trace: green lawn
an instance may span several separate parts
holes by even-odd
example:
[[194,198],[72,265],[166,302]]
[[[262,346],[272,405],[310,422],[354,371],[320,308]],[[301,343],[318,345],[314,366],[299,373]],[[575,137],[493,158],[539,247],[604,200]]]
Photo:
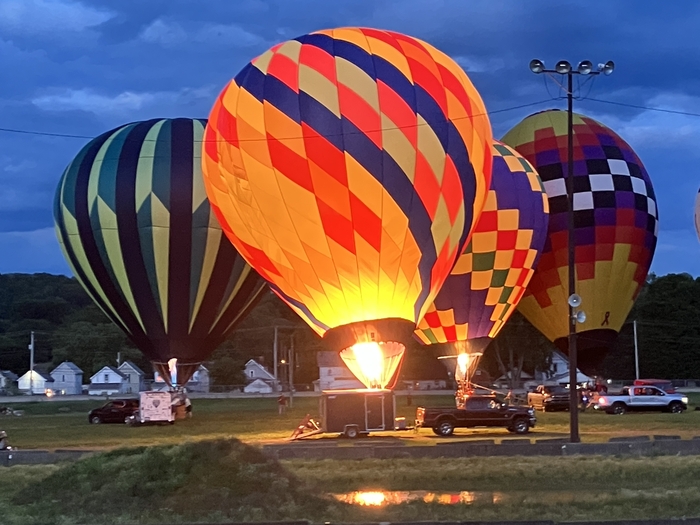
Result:
[[[244,441],[254,443],[282,441],[289,437],[305,414],[318,415],[318,398],[295,398],[293,407],[283,416],[278,416],[276,399],[270,398],[252,399],[193,399],[193,418],[179,421],[175,425],[134,427],[116,424],[104,425],[90,425],[87,420],[87,412],[104,401],[76,401],[65,400],[7,405],[24,411],[24,416],[0,416],[0,428],[8,432],[11,444],[23,449],[42,448],[101,448],[130,445],[171,444],[190,439],[206,439],[234,436]],[[583,442],[605,441],[616,436],[664,434],[681,436],[687,438],[700,434],[700,411],[694,411],[692,404],[700,404],[700,393],[691,397],[691,409],[683,414],[651,413],[616,416],[590,411],[580,414],[580,431]],[[568,412],[548,413],[537,412],[538,425],[529,437],[536,438],[567,437],[569,418]],[[411,406],[407,406],[405,397],[397,397],[397,413],[412,423],[417,405],[436,405],[451,406],[452,397],[414,396]],[[430,430],[424,429],[417,434],[413,432],[390,432],[377,434],[377,438],[398,436],[410,445],[431,445],[446,439],[434,436]],[[458,429],[451,440],[488,438],[497,440],[513,437],[504,429]],[[316,439],[335,439],[335,436],[323,436]]]

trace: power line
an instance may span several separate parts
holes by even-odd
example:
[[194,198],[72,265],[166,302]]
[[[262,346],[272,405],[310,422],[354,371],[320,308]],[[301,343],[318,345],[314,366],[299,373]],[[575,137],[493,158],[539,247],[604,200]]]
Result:
[[[11,128],[0,128],[0,132],[38,136],[43,136],[65,138],[94,139],[95,137],[84,135],[47,132],[32,130],[26,130]],[[491,115],[538,105],[549,102],[553,99],[549,98],[543,100],[514,106],[483,113],[478,113],[450,119],[450,121],[469,119],[481,116]],[[421,123],[411,124],[412,125],[400,126],[384,127],[372,130],[354,132],[354,134],[363,134],[414,128],[429,125],[429,123],[419,124]],[[278,140],[295,140],[315,137],[299,135],[295,137],[275,138]],[[268,138],[258,138],[254,139],[239,139],[238,142],[247,142],[266,141]],[[196,140],[195,143],[214,142],[227,142],[224,140]],[[353,134],[353,132],[346,132],[337,134],[324,134],[324,136],[336,136]],[[142,139],[141,142],[155,141],[158,139]]]
[[685,111],[656,108],[639,105],[625,103],[592,98],[585,98],[585,100],[590,101],[626,107],[637,109],[640,109],[665,113],[675,114],[696,117],[700,117],[700,113],[685,112]]

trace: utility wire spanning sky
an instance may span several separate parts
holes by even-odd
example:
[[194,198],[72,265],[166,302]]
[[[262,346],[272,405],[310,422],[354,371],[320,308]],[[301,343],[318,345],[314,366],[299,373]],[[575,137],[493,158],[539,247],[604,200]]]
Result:
[[558,60],[603,62],[615,60],[616,70],[610,77],[576,77],[574,110],[601,121],[621,135],[639,154],[655,184],[660,214],[659,244],[651,270],[659,274],[685,272],[700,276],[700,245],[693,230],[693,206],[700,178],[700,51],[696,33],[700,23],[700,3],[664,3],[623,0],[608,2],[541,0],[518,2],[503,0],[210,0],[122,0],[100,1],[42,0],[0,0],[0,272],[45,272],[70,274],[56,241],[52,217],[53,192],[63,170],[88,139],[123,123],[157,117],[206,117],[217,93],[248,61],[278,42],[319,29],[343,26],[366,26],[399,31],[425,40],[452,56],[467,72],[484,99],[497,139],[528,114],[548,108],[565,108],[560,78],[532,75],[527,66],[532,57],[542,59],[551,68]]

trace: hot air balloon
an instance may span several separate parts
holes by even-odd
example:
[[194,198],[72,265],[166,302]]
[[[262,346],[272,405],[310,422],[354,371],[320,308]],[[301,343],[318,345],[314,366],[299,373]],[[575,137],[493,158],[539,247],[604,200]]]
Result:
[[201,175],[201,143],[206,120],[180,118],[151,120],[123,125],[90,141],[65,170],[57,188],[54,206],[56,232],[64,254],[75,276],[94,301],[107,315],[152,362],[162,377],[170,382],[169,360],[177,359],[177,384],[185,384],[191,375],[253,306],[266,287],[264,282],[245,262],[222,233],[206,196]]
[[[251,266],[270,282],[273,289],[345,358],[375,363],[377,354],[387,355],[379,344],[400,343],[400,353],[463,249],[487,193],[491,168],[491,129],[481,99],[464,72],[452,59],[424,42],[398,33],[362,28],[345,28],[315,32],[277,45],[248,64],[225,88],[213,107],[205,136],[203,168],[208,195],[230,239]],[[394,356],[382,362],[401,363]],[[370,382],[381,386],[386,379]]]
[[[646,278],[656,245],[658,228],[658,215],[654,191],[647,171],[631,147],[613,131],[595,120],[575,113],[573,117],[574,165],[573,201],[575,257],[575,288],[582,299],[581,308],[585,311],[586,321],[577,325],[578,366],[585,373],[594,376],[608,349],[617,336]],[[550,110],[529,116],[505,135],[502,141],[513,147],[534,165],[543,181],[550,205],[550,216],[547,242],[533,277],[519,307],[524,316],[548,338],[564,351],[568,349],[569,312],[568,302],[568,202],[566,190],[567,158],[567,112]]]
[[468,388],[471,377],[485,348],[498,333],[515,309],[529,283],[546,238],[549,206],[541,180],[532,165],[514,150],[498,141],[494,141],[492,179],[485,206],[474,229],[471,239],[416,331],[417,338],[426,345],[436,345],[442,355],[456,357],[456,378],[461,388]]

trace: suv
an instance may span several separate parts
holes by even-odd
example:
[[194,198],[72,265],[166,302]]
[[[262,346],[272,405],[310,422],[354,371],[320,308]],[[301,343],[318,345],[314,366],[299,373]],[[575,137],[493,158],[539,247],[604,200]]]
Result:
[[524,434],[537,424],[533,408],[503,404],[493,395],[474,395],[466,398],[464,408],[418,407],[416,417],[416,429],[423,427],[431,428],[436,435],[443,436],[448,436],[453,434],[455,428],[491,427],[504,427],[510,432]]
[[138,412],[139,406],[139,399],[115,399],[98,408],[91,410],[88,415],[88,420],[91,424],[112,423],[128,423],[132,415]]
[[534,408],[544,411],[563,410],[569,410],[570,397],[569,390],[559,385],[539,385],[534,392],[530,392],[527,396],[527,403]]

